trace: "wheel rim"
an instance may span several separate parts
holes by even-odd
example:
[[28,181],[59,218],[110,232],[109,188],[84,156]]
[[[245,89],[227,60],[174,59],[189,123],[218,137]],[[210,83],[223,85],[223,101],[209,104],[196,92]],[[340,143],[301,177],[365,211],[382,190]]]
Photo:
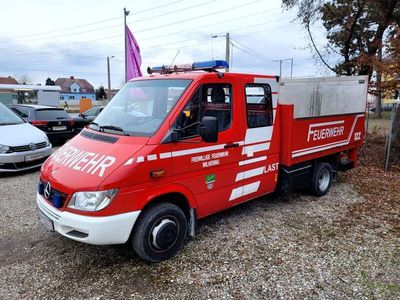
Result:
[[320,174],[318,180],[318,184],[319,190],[323,192],[328,188],[330,181],[330,174],[329,170],[325,169],[323,169]]
[[179,235],[179,226],[177,220],[172,216],[167,216],[169,217],[164,217],[155,222],[150,231],[149,238],[149,244],[154,251],[161,252],[166,251],[170,249],[175,244],[178,239]]

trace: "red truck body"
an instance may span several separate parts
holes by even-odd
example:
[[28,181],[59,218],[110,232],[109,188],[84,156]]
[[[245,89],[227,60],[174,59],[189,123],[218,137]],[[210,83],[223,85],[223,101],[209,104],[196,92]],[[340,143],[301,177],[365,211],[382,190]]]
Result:
[[[196,220],[252,199],[276,191],[278,184],[284,192],[307,187],[314,183],[319,169],[329,168],[329,186],[335,172],[354,167],[357,157],[357,150],[363,143],[365,111],[329,116],[294,118],[294,104],[278,104],[280,86],[277,77],[249,74],[202,72],[187,72],[175,74],[164,74],[135,79],[126,85],[127,95],[136,101],[146,98],[146,88],[141,88],[139,93],[135,86],[145,86],[171,84],[176,86],[167,89],[172,96],[181,91],[180,97],[159,98],[168,102],[164,120],[159,124],[154,125],[154,133],[142,135],[131,132],[127,136],[117,128],[106,130],[99,125],[91,125],[62,147],[47,160],[41,170],[37,201],[42,219],[50,229],[72,239],[93,244],[116,244],[131,241],[136,252],[143,258],[150,261],[159,261],[174,255],[181,246],[176,246],[182,234],[194,236]],[[201,110],[219,129],[217,142],[208,142],[203,136],[205,118],[198,124],[200,128],[195,136],[188,136],[187,132],[194,123],[176,128],[178,121],[184,119],[184,125]],[[103,121],[117,113],[123,119],[122,109],[117,95],[96,120]],[[133,113],[126,104],[124,114],[130,113],[147,120],[143,113],[139,114],[139,106],[135,101]],[[173,210],[179,209],[183,214],[186,224],[183,231],[179,213]],[[161,102],[152,105],[152,112],[165,105]],[[150,226],[152,217],[162,215]],[[183,139],[176,136],[180,134],[187,134]],[[200,101],[199,108],[191,105]],[[217,96],[223,90],[223,96]]]
[[[360,113],[299,119],[295,119],[293,115],[293,105],[280,105],[280,115],[282,119],[287,121],[281,123],[281,140],[280,163],[286,166],[291,166],[306,161],[312,160],[342,152],[350,151],[355,156],[358,148],[362,145],[365,132],[365,113]],[[352,157],[352,161],[356,162],[356,157]]]

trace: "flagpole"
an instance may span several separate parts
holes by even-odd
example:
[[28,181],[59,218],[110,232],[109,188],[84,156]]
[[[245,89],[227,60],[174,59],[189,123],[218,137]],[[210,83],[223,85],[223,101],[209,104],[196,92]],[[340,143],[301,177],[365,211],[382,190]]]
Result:
[[129,11],[126,10],[126,8],[123,9],[124,13],[124,42],[125,58],[125,83],[127,80],[127,51],[126,42],[127,44],[126,37],[126,16],[130,15],[129,14]]

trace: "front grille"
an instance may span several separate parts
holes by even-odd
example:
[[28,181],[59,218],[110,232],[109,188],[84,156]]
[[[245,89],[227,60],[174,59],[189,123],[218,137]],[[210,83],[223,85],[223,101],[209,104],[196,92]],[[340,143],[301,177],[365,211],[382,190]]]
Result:
[[[52,188],[48,200],[46,197],[46,200],[50,202],[54,207],[59,208],[63,207],[65,204],[68,195],[57,190]],[[44,190],[46,186],[47,182],[39,182],[39,189],[38,187],[39,194],[44,195]]]
[[31,167],[38,166],[39,166],[44,163],[44,162],[47,158],[48,157],[44,157],[44,158],[32,161],[27,162],[23,162],[11,163],[0,164],[0,169],[15,170],[17,170]]
[[37,149],[45,148],[47,146],[47,142],[45,140],[44,142],[21,146],[10,147],[10,152],[20,152],[31,151]]

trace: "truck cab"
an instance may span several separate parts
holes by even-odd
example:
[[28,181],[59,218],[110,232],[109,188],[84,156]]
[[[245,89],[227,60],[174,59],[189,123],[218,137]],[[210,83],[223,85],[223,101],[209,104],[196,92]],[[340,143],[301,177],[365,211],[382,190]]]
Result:
[[[278,102],[279,78],[275,76],[218,72],[217,68],[225,68],[227,64],[222,61],[213,61],[192,64],[189,69],[149,68],[150,76],[133,79],[126,84],[90,125],[51,156],[42,167],[38,186],[37,201],[42,221],[48,228],[74,240],[97,245],[131,243],[136,253],[147,261],[156,262],[168,259],[179,251],[187,235],[194,236],[198,219],[231,207],[276,190],[278,181],[281,148],[279,107]],[[329,185],[333,174],[329,169]]]

